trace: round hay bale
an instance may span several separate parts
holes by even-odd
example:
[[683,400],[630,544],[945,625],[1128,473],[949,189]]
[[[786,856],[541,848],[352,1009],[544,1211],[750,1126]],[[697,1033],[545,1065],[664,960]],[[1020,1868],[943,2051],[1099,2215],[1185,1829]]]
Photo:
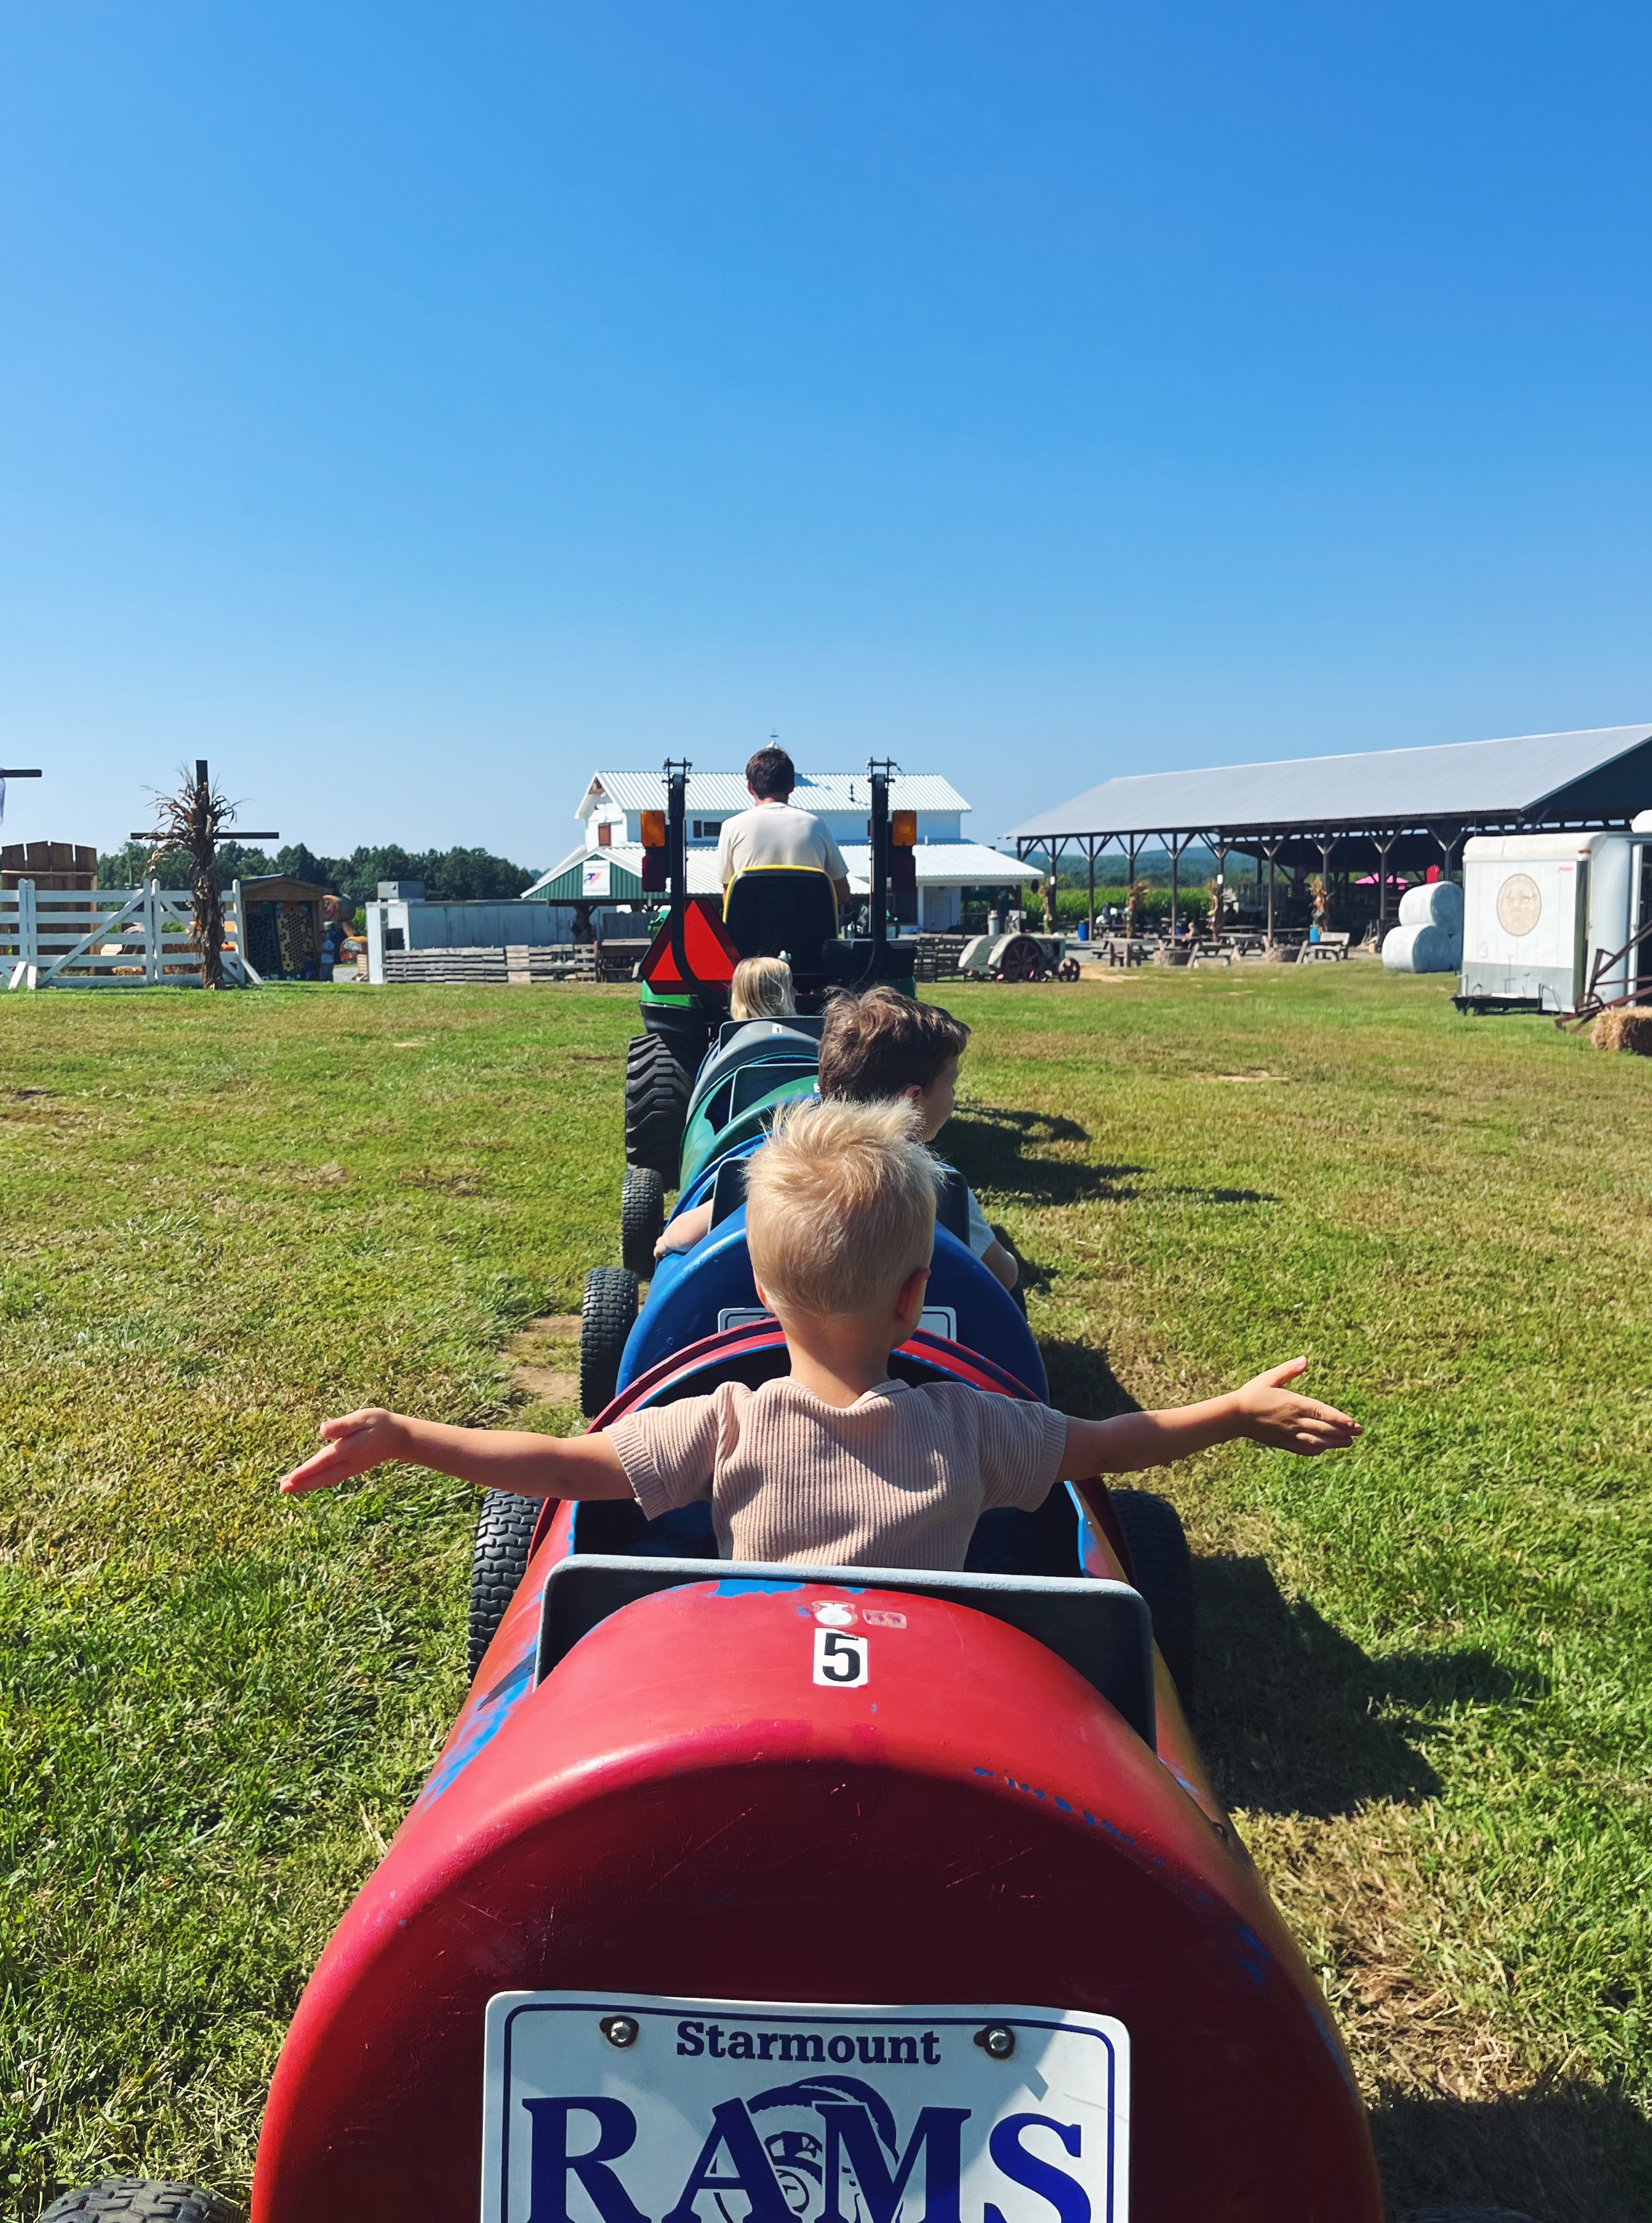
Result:
[[1454,935],[1460,935],[1464,913],[1462,888],[1454,882],[1442,881],[1416,885],[1405,891],[1399,902],[1398,923],[1402,926],[1438,925]]
[[1595,1019],[1592,1030],[1592,1040],[1596,1049],[1629,1052],[1635,1055],[1652,1056],[1652,1006],[1629,1006],[1606,1011]]
[[1385,935],[1380,953],[1385,968],[1395,973],[1432,973],[1454,972],[1460,968],[1461,937],[1436,924],[1400,924]]

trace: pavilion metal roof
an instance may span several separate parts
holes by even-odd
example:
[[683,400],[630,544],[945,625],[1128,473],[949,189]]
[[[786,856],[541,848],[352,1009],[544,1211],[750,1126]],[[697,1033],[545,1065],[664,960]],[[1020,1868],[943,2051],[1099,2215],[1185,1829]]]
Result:
[[1055,839],[1212,832],[1383,828],[1440,821],[1455,823],[1520,821],[1538,824],[1627,819],[1652,802],[1652,723],[1421,747],[1123,777],[1108,781],[1026,821],[1005,837],[1024,846]]

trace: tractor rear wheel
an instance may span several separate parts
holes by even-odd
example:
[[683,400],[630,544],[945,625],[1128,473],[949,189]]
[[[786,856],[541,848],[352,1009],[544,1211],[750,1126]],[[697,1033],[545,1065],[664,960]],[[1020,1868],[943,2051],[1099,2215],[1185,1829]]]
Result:
[[91,2188],[64,2195],[44,2212],[39,2223],[69,2223],[69,2219],[105,2219],[110,2223],[239,2223],[239,2211],[217,2195],[179,2182],[126,2177],[104,2180]]
[[645,1036],[634,1039],[628,1058],[625,1096],[625,1152],[626,1164],[655,1169],[665,1187],[675,1187],[691,1085],[689,1078],[667,1046],[656,1037]]
[[1002,952],[998,968],[998,977],[1006,982],[1034,983],[1044,979],[1046,968],[1044,952],[1033,936],[1018,934],[1008,941]]
[[1193,1691],[1195,1618],[1191,1556],[1179,1515],[1169,1501],[1149,1493],[1127,1489],[1109,1493],[1130,1550],[1135,1586],[1149,1605],[1155,1641],[1185,1707],[1190,1703]]
[[623,1180],[620,1218],[622,1261],[626,1268],[644,1279],[651,1275],[655,1261],[655,1246],[664,1227],[664,1186],[658,1170],[651,1166],[627,1165]]
[[468,1672],[473,1679],[526,1571],[532,1536],[543,1502],[500,1489],[488,1489],[485,1496],[479,1517],[474,1548],[468,1637]]
[[587,1420],[598,1416],[613,1399],[623,1351],[638,1309],[637,1275],[625,1268],[601,1267],[587,1272],[582,1307],[580,1361],[581,1410]]

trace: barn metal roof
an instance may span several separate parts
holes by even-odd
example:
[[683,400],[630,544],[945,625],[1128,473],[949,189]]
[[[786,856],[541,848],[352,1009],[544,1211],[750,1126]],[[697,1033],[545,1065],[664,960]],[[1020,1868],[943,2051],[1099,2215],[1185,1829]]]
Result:
[[[626,811],[664,808],[665,785],[662,771],[599,770],[594,776],[576,813],[582,820],[604,798]],[[801,772],[793,799],[797,806],[822,813],[870,809],[870,784],[865,774]],[[743,772],[690,772],[687,781],[686,807],[690,813],[733,813],[752,806]],[[970,805],[945,779],[937,775],[895,775],[890,781],[889,807],[952,812],[969,810]]]
[[1408,826],[1424,822],[1626,820],[1652,800],[1652,725],[1642,724],[1429,746],[1117,778],[1026,821],[1005,837],[1024,844],[1060,837],[1214,831]]

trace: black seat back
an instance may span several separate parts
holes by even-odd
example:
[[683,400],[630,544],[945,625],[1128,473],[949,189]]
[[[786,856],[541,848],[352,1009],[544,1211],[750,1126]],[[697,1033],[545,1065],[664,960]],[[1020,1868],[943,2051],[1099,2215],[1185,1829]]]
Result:
[[724,926],[743,957],[786,956],[796,978],[818,983],[825,975],[824,944],[838,932],[836,897],[832,882],[824,872],[815,868],[767,867],[742,872],[730,885],[725,898]]
[[537,1679],[543,1681],[585,1634],[625,1607],[671,1588],[708,1580],[761,1582],[766,1585],[839,1586],[857,1591],[887,1590],[936,1597],[1006,1622],[1052,1652],[1106,1698],[1151,1748],[1155,1736],[1151,1621],[1146,1603],[1138,1592],[1124,1584],[1082,1578],[1066,1579],[902,1570],[814,1567],[720,1561],[713,1570],[705,1559],[575,1555],[552,1567],[544,1590]]
[[947,1165],[942,1168],[937,1190],[936,1223],[968,1248],[969,1236],[968,1187],[956,1168]]

